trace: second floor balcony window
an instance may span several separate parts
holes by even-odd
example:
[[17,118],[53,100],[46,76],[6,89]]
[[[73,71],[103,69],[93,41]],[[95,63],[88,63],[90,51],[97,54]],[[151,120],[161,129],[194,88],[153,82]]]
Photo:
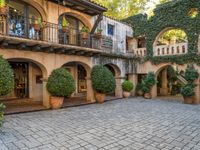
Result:
[[8,30],[8,34],[11,36],[22,37],[26,38],[39,40],[40,39],[42,34],[39,26],[42,21],[42,18],[39,12],[33,7],[23,2],[16,0],[10,0],[8,6],[9,4],[9,12],[8,23],[9,23]]

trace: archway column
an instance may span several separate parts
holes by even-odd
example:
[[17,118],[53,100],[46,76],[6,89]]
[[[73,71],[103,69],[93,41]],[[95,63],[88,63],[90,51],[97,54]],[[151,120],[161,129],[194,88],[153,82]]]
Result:
[[96,102],[94,95],[94,91],[92,87],[92,82],[90,77],[86,77],[87,91],[87,93],[86,100],[90,102]]
[[194,90],[195,94],[195,99],[194,104],[200,104],[200,86],[199,81],[200,83],[200,77],[199,79],[195,81],[196,86]]
[[134,96],[135,96],[136,92],[135,90],[138,83],[138,75],[136,74],[129,74],[128,76],[128,80],[132,82],[134,86],[134,90],[132,90],[131,95]]
[[48,78],[43,78],[43,106],[47,107],[45,108],[50,108],[50,96],[49,92],[48,92],[46,87]]
[[123,97],[122,92],[123,92],[122,89],[122,82],[124,78],[122,77],[117,77],[115,78],[116,82],[116,87],[115,92],[115,96],[121,98]]
[[165,68],[162,72],[161,76],[162,74],[162,86],[160,90],[160,94],[163,96],[167,96],[168,94],[168,89],[167,85],[168,81],[167,76],[167,68]]

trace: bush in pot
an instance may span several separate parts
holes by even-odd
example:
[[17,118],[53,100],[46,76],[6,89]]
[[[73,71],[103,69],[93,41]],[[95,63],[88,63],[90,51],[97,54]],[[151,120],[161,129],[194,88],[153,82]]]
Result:
[[53,109],[57,109],[61,107],[63,103],[64,97],[69,97],[75,90],[75,82],[73,78],[69,72],[64,68],[57,68],[59,69],[55,69],[51,74],[48,79],[47,85],[47,89],[48,91],[51,95],[50,102]]
[[91,76],[92,84],[93,88],[95,91],[96,100],[101,103],[104,102],[105,98],[105,94],[107,94],[115,91],[116,86],[116,82],[114,77],[111,71],[106,67],[102,65],[97,65],[92,68]]
[[[1,55],[0,57],[0,96],[3,96],[9,94],[14,88],[14,76],[13,71],[11,67],[7,61],[8,60],[5,60]],[[5,106],[4,105],[0,103],[0,126],[2,125],[3,119],[3,112],[5,108]]]
[[6,4],[6,0],[0,0],[0,15],[2,15],[6,16],[8,12],[8,8]]
[[81,29],[81,38],[84,39],[88,39],[89,38],[89,34],[90,30],[89,27],[85,26]]
[[136,94],[139,96],[143,96],[144,93],[142,89],[143,85],[142,83],[138,83],[136,87]]
[[193,83],[197,78],[198,80],[199,75],[198,70],[195,69],[193,65],[188,65],[186,69],[184,77],[189,83]]
[[194,87],[196,87],[192,84],[187,84],[181,87],[181,94],[183,95],[184,99],[184,103],[188,104],[192,104],[194,100],[194,95],[195,95],[194,91]]
[[152,86],[154,86],[156,84],[155,75],[153,72],[149,72],[142,81],[142,88],[144,93],[144,97],[150,99],[151,97],[151,90]]
[[133,83],[127,80],[123,82],[122,85],[123,92],[123,96],[126,98],[130,97],[131,93],[131,91],[132,91],[134,87]]
[[67,20],[65,16],[63,16],[62,21],[62,30],[65,34],[66,33],[70,31],[69,25],[69,22]]

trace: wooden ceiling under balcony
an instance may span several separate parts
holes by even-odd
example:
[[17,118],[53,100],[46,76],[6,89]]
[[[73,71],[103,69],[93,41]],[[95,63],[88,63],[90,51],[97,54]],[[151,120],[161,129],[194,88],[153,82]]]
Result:
[[107,11],[107,8],[104,7],[95,3],[90,1],[91,0],[48,0],[50,1],[64,6],[78,11],[85,13],[89,15],[93,16],[101,14],[106,11]]

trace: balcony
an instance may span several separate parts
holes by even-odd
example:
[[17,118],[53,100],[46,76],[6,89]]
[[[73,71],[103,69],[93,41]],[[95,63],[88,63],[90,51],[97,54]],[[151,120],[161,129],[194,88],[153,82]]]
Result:
[[34,22],[30,19],[25,19],[29,21],[26,21],[18,23],[12,23],[9,18],[5,19],[1,18],[0,21],[0,39],[4,44],[14,46],[16,49],[16,45],[21,45],[20,48],[26,48],[26,49],[31,47],[33,49],[38,48],[41,52],[42,50],[53,51],[69,53],[67,52],[70,51],[69,54],[82,54],[80,53],[87,50],[87,54],[94,53],[96,54],[104,52],[109,52],[114,49],[113,41],[111,38],[104,36],[100,36],[90,35],[89,33],[85,34],[81,33],[81,31],[71,27],[66,31],[64,32],[61,27],[60,28],[58,24],[55,24],[47,22],[41,22],[40,25],[36,24],[32,24],[29,22]]
[[188,43],[176,43],[178,44],[163,45],[158,46],[154,47],[154,56],[162,56],[173,55],[177,55],[186,54],[188,51]]

